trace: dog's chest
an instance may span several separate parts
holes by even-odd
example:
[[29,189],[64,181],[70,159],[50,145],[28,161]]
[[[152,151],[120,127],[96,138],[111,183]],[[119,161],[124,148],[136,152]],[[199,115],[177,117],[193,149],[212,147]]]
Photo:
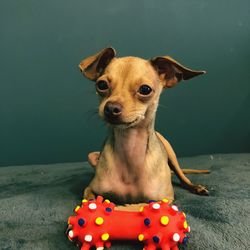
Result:
[[99,191],[98,193],[113,193],[114,195],[123,196],[137,197],[141,196],[150,197],[155,196],[164,192],[165,192],[167,183],[171,183],[169,167],[168,168],[167,161],[161,156],[159,159],[155,154],[153,156],[149,154],[145,157],[140,159],[139,155],[136,159],[131,158],[126,161],[122,159],[113,155],[110,157],[106,157],[104,162],[101,161],[102,166],[98,166],[101,170],[101,177],[98,183]]
[[129,199],[125,197],[128,197],[132,200],[137,201],[144,200],[148,198],[155,199],[165,196],[172,192],[171,183],[171,176],[168,164],[167,163],[167,156],[154,134],[149,139],[138,137],[132,134],[133,136],[128,135],[126,138],[124,138],[114,145],[111,141],[106,144],[102,153],[98,164],[96,168],[96,176],[94,190],[99,194],[103,194],[108,193],[120,197],[124,197],[125,200]]

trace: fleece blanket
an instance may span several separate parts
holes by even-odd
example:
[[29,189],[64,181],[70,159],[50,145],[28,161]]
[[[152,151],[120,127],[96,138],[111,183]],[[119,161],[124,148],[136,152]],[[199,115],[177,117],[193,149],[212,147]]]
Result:
[[[85,162],[79,163],[67,163],[42,165],[0,167],[0,249],[22,249],[26,250],[39,249],[78,249],[64,235],[68,217],[73,214],[73,208],[80,203],[83,189],[87,186],[94,173],[93,169]],[[207,155],[180,159],[181,166],[185,168],[210,169],[212,174],[204,175],[189,175],[190,179],[195,183],[200,183],[209,187],[211,196],[205,197],[192,194],[180,187],[177,178],[173,178],[176,199],[175,203],[187,214],[187,219],[192,228],[188,245],[182,249],[198,250],[213,249],[232,249],[236,250],[248,249],[250,233],[250,154],[229,154],[227,155]],[[114,242],[111,248],[115,250],[136,249],[142,249],[141,245],[135,242]]]

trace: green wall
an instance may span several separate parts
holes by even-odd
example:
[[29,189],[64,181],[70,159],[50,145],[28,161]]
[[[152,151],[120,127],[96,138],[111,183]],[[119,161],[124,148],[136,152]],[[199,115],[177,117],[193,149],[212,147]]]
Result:
[[175,88],[165,91],[161,98],[156,127],[172,142],[178,156],[187,156],[203,154],[242,152],[250,152],[250,90],[249,86],[250,72],[249,62],[250,58],[250,0],[143,0],[107,0],[103,1],[65,0],[0,0],[0,165],[26,164],[77,161],[86,160],[87,152],[99,149],[105,136],[106,131],[105,126],[94,113],[98,105],[93,84],[81,76],[77,66],[81,59],[96,52],[105,47],[112,46],[117,50],[119,56],[131,55],[149,58],[159,55],[170,55],[188,67],[207,70],[208,74],[180,84]]

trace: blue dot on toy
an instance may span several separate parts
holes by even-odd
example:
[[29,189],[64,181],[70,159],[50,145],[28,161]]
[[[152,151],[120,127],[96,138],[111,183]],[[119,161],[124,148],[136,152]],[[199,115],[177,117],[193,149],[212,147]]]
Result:
[[83,226],[85,224],[85,220],[81,218],[78,220],[78,222],[79,226]]
[[186,245],[188,242],[189,238],[188,237],[184,237],[184,238],[182,243]]
[[108,207],[105,209],[107,212],[112,212],[112,208]]
[[149,200],[148,204],[149,203],[152,203],[157,201],[155,200]]
[[144,220],[144,224],[147,226],[149,226],[151,222],[149,218],[145,218]]
[[153,236],[153,240],[155,243],[159,243],[160,240],[158,236]]

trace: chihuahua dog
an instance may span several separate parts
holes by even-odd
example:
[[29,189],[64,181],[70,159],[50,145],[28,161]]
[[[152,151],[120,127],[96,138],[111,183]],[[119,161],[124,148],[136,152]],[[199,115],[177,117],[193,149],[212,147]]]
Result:
[[176,174],[184,187],[194,193],[201,195],[208,195],[208,190],[205,186],[193,184],[183,173],[206,173],[209,171],[203,170],[189,170],[183,171],[180,167],[176,156],[170,144],[160,133],[156,132],[154,128],[156,113],[160,95],[163,90],[174,86],[182,80],[186,80],[205,73],[205,71],[195,71],[187,68],[168,56],[164,56],[156,57],[150,60],[146,60],[136,57],[125,57],[117,58],[114,48],[106,48],[98,53],[83,60],[79,65],[80,69],[84,76],[91,80],[96,82],[96,92],[100,100],[99,111],[99,115],[109,126],[110,131],[103,148],[101,152],[93,152],[88,155],[88,159],[90,163],[95,169],[95,175],[89,185],[84,192],[84,198],[94,198],[99,195],[115,200],[122,204],[131,203],[136,204],[146,202],[149,200],[160,200],[167,197],[171,202],[174,198],[174,193],[171,178],[171,170]]

